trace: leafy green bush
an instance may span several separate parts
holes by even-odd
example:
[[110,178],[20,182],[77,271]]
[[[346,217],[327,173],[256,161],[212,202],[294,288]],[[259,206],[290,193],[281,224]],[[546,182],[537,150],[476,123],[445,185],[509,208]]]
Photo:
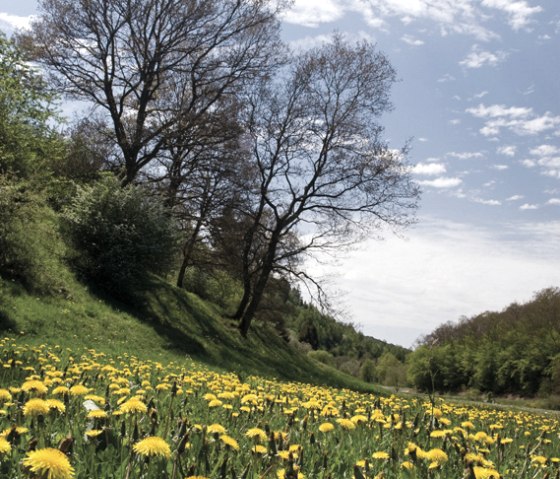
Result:
[[41,197],[24,183],[11,181],[0,175],[0,276],[22,283],[27,289],[39,293],[58,293],[66,291],[66,282],[71,278],[63,263],[65,248],[59,233],[58,217],[45,203]]
[[150,274],[163,274],[169,271],[176,257],[178,243],[175,223],[163,205],[159,198],[144,188],[137,186],[121,187],[116,178],[108,177],[90,186],[79,187],[76,195],[70,205],[64,209],[63,214],[69,239],[76,250],[76,254],[73,262],[80,273],[97,285],[117,295],[129,293],[144,282]]

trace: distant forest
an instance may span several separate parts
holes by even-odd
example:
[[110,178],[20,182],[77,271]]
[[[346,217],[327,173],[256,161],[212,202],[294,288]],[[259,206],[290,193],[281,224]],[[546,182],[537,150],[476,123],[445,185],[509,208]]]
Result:
[[457,323],[445,323],[422,340],[420,345],[408,358],[410,380],[421,390],[458,391],[470,388],[497,395],[511,394],[526,396],[560,394],[560,288],[549,288],[536,293],[532,300],[524,304],[513,303],[500,312],[486,312],[470,318],[463,318]]

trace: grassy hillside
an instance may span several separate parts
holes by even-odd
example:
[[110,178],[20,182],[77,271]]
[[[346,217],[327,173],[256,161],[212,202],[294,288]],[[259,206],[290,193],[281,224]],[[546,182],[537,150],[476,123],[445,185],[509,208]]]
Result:
[[244,375],[253,374],[373,391],[374,387],[313,360],[291,347],[266,324],[256,324],[246,340],[241,337],[235,324],[221,317],[217,307],[193,294],[178,289],[159,279],[154,279],[144,291],[138,292],[131,307],[107,297],[95,294],[76,282],[72,286],[66,297],[32,295],[16,282],[0,279],[0,327],[4,333],[12,332],[29,344],[58,344],[64,347],[79,348],[91,348],[113,355],[128,353],[143,358],[163,361],[194,360]]

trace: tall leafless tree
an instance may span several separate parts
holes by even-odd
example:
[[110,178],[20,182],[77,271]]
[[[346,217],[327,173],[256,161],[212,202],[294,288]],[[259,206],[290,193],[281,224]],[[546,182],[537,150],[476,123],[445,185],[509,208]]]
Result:
[[279,43],[276,15],[282,4],[282,0],[201,0],[40,0],[40,15],[32,30],[35,58],[49,70],[56,85],[72,98],[92,102],[108,113],[116,141],[122,153],[120,168],[123,186],[134,181],[139,173],[157,157],[169,138],[168,131],[178,124],[188,127],[199,124],[197,119],[211,111],[223,95],[234,94],[243,81],[265,74],[274,63]]
[[412,220],[419,193],[417,186],[411,181],[403,160],[404,153],[390,150],[381,137],[383,129],[378,122],[379,116],[390,108],[389,91],[396,75],[386,57],[367,42],[351,45],[335,35],[332,42],[297,56],[289,70],[275,80],[263,83],[246,98],[246,130],[256,174],[254,183],[252,209],[245,214],[250,221],[243,238],[242,259],[244,293],[236,313],[241,333],[246,336],[271,274],[277,273],[307,277],[292,260],[316,249],[347,242],[358,233],[386,224],[404,226]]

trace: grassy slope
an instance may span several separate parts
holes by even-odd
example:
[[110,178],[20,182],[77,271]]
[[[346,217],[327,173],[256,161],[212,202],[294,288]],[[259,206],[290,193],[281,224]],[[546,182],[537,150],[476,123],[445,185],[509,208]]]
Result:
[[213,367],[236,371],[242,374],[257,374],[271,377],[317,383],[368,391],[375,391],[372,386],[312,360],[290,347],[277,335],[265,325],[255,324],[247,339],[241,337],[234,323],[222,318],[217,307],[202,300],[197,296],[180,290],[161,280],[154,280],[146,292],[138,294],[134,301],[134,308],[95,295],[79,284],[72,284],[70,299],[55,297],[39,297],[31,295],[20,286],[0,279],[0,331],[14,331],[28,344],[56,344],[74,349],[91,348],[113,355],[128,353],[142,358],[166,361],[178,361],[190,358]]

